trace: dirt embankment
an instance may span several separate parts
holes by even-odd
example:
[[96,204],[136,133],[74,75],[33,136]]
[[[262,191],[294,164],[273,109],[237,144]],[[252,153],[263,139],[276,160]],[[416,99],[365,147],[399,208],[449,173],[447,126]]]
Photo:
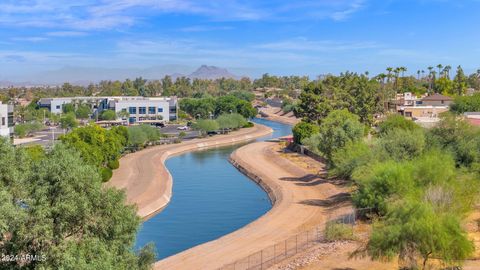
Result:
[[294,125],[301,121],[301,119],[296,118],[293,114],[292,112],[286,113],[283,112],[281,108],[273,107],[267,106],[269,107],[259,109],[259,114],[264,118],[269,120],[278,122],[289,125]]
[[345,188],[322,178],[323,164],[317,163],[318,167],[311,170],[299,167],[283,156],[278,144],[269,142],[257,142],[237,149],[231,156],[232,163],[250,176],[254,181],[259,183],[269,194],[275,203],[272,209],[263,216],[244,227],[234,232],[213,241],[208,242],[162,260],[155,264],[155,269],[215,269],[234,262],[288,238],[293,235],[321,224],[331,217],[329,213],[332,207],[336,208],[335,213],[339,214],[350,209],[349,203],[336,202],[336,198],[345,192]]

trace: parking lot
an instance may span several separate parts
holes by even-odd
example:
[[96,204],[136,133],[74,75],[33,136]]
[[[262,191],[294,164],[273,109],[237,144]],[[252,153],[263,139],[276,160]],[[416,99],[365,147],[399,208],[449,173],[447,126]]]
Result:
[[[60,136],[65,134],[65,130],[59,127],[53,127],[40,131],[34,132],[32,137],[30,137],[19,139],[15,139],[14,142],[15,145],[34,145],[51,146],[56,139],[57,141]],[[186,130],[179,130],[178,127],[183,127],[184,125],[173,124],[171,125],[166,125],[165,127],[159,128],[160,132],[163,134],[169,135],[171,137],[177,137],[180,132],[185,132],[186,136],[183,137],[184,140],[187,140],[195,138],[198,136],[198,131],[192,130],[190,127]]]

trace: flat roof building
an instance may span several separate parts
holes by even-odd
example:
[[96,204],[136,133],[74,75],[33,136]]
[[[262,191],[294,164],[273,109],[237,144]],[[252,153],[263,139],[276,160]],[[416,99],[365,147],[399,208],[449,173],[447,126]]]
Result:
[[13,113],[14,109],[12,105],[3,104],[0,100],[0,136],[12,138],[13,136],[14,130],[13,125],[14,127],[13,118]]
[[153,97],[131,96],[108,96],[104,97],[78,97],[56,98],[41,98],[38,103],[40,107],[47,108],[53,113],[58,114],[63,112],[63,108],[65,104],[72,104],[76,105],[81,104],[87,104],[91,106],[92,112],[92,116],[99,115],[105,110],[112,110],[116,112],[118,119],[128,117],[129,124],[145,120],[162,120],[166,122],[178,119],[177,118],[177,97]]

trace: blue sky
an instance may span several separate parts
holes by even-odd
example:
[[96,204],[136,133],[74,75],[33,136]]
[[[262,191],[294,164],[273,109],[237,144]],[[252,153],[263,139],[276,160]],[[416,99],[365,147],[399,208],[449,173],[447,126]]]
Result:
[[326,73],[338,73],[346,70],[375,73],[381,72],[388,66],[406,66],[411,74],[430,65],[447,64],[454,66],[461,64],[468,72],[480,68],[480,0],[451,1],[443,0],[398,1],[340,0],[257,1],[223,0],[75,0],[0,0],[0,80],[26,80],[43,71],[59,69],[66,66],[77,67],[136,69],[173,64],[192,69],[202,64],[215,65],[227,68],[240,75],[258,76],[266,72],[279,75],[306,75],[313,76]]

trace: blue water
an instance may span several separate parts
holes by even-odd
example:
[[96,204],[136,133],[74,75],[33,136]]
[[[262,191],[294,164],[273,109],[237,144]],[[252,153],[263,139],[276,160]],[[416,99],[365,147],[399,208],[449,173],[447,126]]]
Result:
[[[156,247],[159,259],[167,257],[202,243],[210,241],[241,228],[266,213],[272,207],[267,195],[262,189],[233,167],[228,161],[230,154],[243,144],[188,153],[168,159],[165,164],[173,177],[173,198],[164,210],[144,223],[137,235],[136,250],[149,242],[153,242]],[[287,135],[291,133],[291,127],[286,125],[262,119],[255,119],[254,122],[269,126],[274,129],[274,133],[258,140],[263,140]]]

